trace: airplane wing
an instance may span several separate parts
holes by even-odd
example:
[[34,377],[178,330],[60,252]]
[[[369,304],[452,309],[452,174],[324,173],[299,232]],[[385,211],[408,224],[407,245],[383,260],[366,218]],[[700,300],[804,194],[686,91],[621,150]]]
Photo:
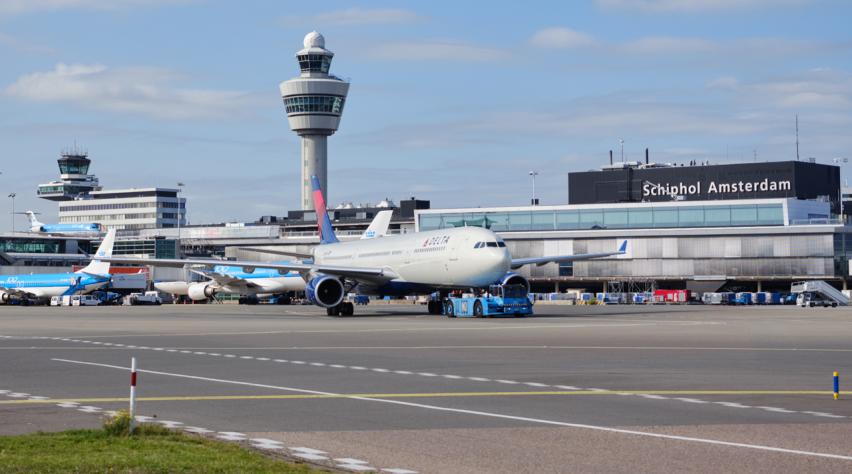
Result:
[[246,271],[257,268],[265,268],[297,272],[303,275],[311,273],[319,273],[344,277],[350,277],[354,279],[366,278],[374,280],[392,280],[398,276],[388,269],[373,267],[352,267],[318,264],[310,264],[294,262],[275,262],[228,261],[205,259],[157,259],[135,258],[103,257],[99,260],[115,264],[147,265],[169,267],[183,267],[187,265],[197,265],[211,267],[218,265],[225,265],[242,268]]
[[550,263],[554,263],[592,259],[625,254],[627,250],[627,240],[624,240],[617,251],[612,252],[594,253],[579,254],[558,256],[550,256],[512,259],[511,269],[516,269],[526,265],[530,265],[534,264],[540,266]]
[[286,256],[296,257],[302,259],[313,259],[313,254],[296,252],[295,251],[275,250],[266,249],[250,248],[241,247],[240,250],[244,250],[268,254]]
[[259,288],[259,285],[246,279],[238,278],[228,275],[216,272],[204,271],[195,270],[191,269],[192,272],[212,280],[222,287],[229,286],[243,286],[247,288]]

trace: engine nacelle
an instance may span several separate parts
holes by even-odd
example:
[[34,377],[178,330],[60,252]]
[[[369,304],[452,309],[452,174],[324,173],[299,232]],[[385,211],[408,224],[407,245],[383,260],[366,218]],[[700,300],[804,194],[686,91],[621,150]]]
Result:
[[345,291],[343,284],[339,279],[329,276],[319,276],[309,281],[305,288],[306,296],[311,303],[326,308],[333,307],[341,303],[344,297]]
[[10,298],[10,294],[8,292],[0,290],[0,304],[7,304]]
[[196,301],[205,300],[212,297],[216,294],[217,289],[211,285],[211,282],[204,283],[196,283],[189,286],[187,293],[190,299]]
[[530,284],[528,280],[524,277],[516,273],[512,272],[507,272],[499,282],[501,285],[516,284],[523,285],[526,289],[528,294],[530,290]]

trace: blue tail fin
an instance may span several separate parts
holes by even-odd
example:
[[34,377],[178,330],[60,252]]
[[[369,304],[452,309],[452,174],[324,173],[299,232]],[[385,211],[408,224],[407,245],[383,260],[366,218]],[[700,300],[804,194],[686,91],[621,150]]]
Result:
[[321,239],[321,244],[335,243],[339,242],[335,234],[329,217],[328,216],[326,205],[318,178],[315,176],[311,176],[313,195],[313,200],[317,217],[318,228]]

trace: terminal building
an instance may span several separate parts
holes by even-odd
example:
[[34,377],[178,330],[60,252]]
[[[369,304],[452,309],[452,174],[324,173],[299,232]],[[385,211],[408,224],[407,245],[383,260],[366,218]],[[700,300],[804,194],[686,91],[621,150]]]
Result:
[[[799,162],[777,162],[738,165],[644,166],[637,163],[608,167],[602,170],[568,174],[570,201],[568,205],[430,210],[417,211],[416,220],[418,231],[471,225],[490,228],[502,236],[515,257],[613,251],[622,239],[629,239],[628,252],[624,256],[523,269],[539,292],[571,288],[602,289],[613,284],[663,288],[685,288],[700,291],[789,289],[791,282],[806,279],[827,280],[846,290],[852,249],[852,237],[838,215],[840,208],[839,167]],[[724,184],[726,192],[712,192]]]

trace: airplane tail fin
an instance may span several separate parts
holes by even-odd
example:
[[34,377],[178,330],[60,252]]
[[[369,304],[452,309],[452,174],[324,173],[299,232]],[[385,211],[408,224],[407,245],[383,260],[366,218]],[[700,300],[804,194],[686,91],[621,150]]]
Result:
[[317,218],[318,228],[321,239],[321,244],[335,243],[339,242],[335,234],[328,214],[326,205],[318,178],[315,175],[311,177],[313,194],[313,200]]
[[77,272],[104,276],[109,275],[110,269],[110,263],[98,260],[97,257],[111,257],[112,255],[116,234],[116,229],[110,229],[97,250],[96,254],[88,265]]
[[393,212],[392,210],[385,210],[377,213],[370,225],[362,235],[360,239],[370,239],[380,237],[387,235],[388,230]]
[[30,230],[33,232],[39,232],[44,224],[37,219],[35,212],[29,210],[24,213],[28,216],[30,223]]

